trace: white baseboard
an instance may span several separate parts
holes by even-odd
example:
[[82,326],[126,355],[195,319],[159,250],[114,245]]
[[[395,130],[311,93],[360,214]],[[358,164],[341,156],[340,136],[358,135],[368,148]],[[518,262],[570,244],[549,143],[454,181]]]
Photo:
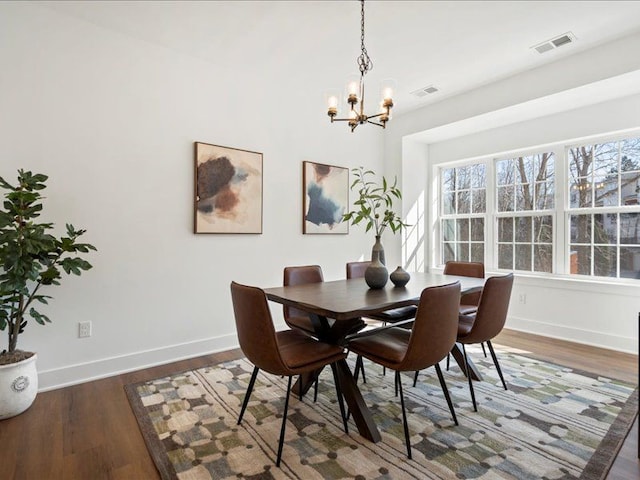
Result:
[[151,367],[208,354],[232,349],[238,347],[237,335],[232,334],[195,341],[113,357],[38,372],[39,392],[51,390]]
[[573,342],[603,348],[634,354],[638,354],[637,338],[631,338],[594,331],[547,323],[523,318],[519,317],[509,316],[505,327],[509,329]]

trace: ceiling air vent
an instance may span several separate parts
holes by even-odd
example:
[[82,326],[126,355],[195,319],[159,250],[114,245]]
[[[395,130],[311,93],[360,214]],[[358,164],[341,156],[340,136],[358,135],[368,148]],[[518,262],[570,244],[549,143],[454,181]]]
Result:
[[432,85],[418,89],[410,93],[413,95],[421,98],[439,91],[438,88],[437,88]]
[[575,41],[575,36],[570,32],[561,35],[537,45],[531,47],[541,54],[562,46],[566,45]]

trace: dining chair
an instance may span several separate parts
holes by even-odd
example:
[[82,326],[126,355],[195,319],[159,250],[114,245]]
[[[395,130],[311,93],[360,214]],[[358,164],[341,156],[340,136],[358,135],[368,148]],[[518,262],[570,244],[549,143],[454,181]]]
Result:
[[480,300],[477,311],[468,315],[459,315],[457,341],[462,345],[464,360],[465,372],[467,376],[474,409],[477,412],[477,406],[471,376],[469,372],[469,361],[465,345],[486,342],[504,389],[508,390],[499,363],[492,345],[491,340],[501,332],[505,325],[514,278],[512,273],[506,275],[490,277],[485,283]]
[[[485,278],[485,273],[484,264],[480,262],[447,261],[443,270],[443,274],[448,275],[467,276],[477,278]],[[459,315],[465,315],[475,313],[480,299],[481,291],[462,295],[460,300]],[[483,342],[481,345],[485,358],[488,357]],[[449,370],[450,356],[447,356],[447,360],[446,369]]]
[[287,376],[288,380],[276,464],[279,468],[282,454],[292,377],[321,369],[327,365],[331,365],[343,424],[346,434],[348,430],[343,399],[338,378],[336,362],[346,359],[347,353],[342,347],[321,342],[298,330],[275,331],[272,318],[264,291],[258,287],[247,286],[231,282],[231,293],[238,338],[241,349],[249,361],[253,363],[254,367],[241,409],[237,424],[240,425],[251,395],[259,369],[274,375]]
[[412,329],[410,330],[391,325],[352,336],[347,345],[349,350],[385,367],[395,371],[395,382],[399,393],[402,411],[405,440],[408,458],[412,458],[408,424],[400,373],[404,371],[415,371],[434,366],[455,425],[458,425],[453,404],[438,362],[444,359],[455,343],[458,325],[458,309],[460,294],[460,283],[456,282],[448,285],[426,288],[421,294],[420,299]]
[[[302,266],[292,266],[284,268],[283,277],[283,285],[286,286],[323,282],[324,280],[322,268],[318,265],[306,265]],[[301,330],[309,335],[315,336],[316,332],[312,323],[311,319],[307,313],[301,310],[284,305],[283,310],[283,314],[285,322],[290,328]]]
[[[389,323],[394,323],[414,318],[418,308],[412,305],[391,309],[380,313],[368,315],[367,318],[381,322],[383,326]],[[365,276],[365,272],[371,261],[346,262],[346,279],[362,278]],[[363,382],[366,383],[366,378],[362,358],[358,356],[354,373],[356,382],[360,371],[362,374]],[[383,374],[386,372],[383,367]]]

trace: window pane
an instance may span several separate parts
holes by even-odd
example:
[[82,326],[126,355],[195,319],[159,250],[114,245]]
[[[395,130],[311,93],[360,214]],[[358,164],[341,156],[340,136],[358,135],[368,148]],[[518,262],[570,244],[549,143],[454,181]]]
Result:
[[498,242],[513,242],[513,218],[498,218]]
[[465,214],[470,213],[470,193],[468,189],[463,191],[457,191],[457,214]]
[[617,178],[618,170],[618,142],[609,142],[611,143],[598,144],[594,145],[594,177],[597,184],[608,178]]
[[542,210],[553,209],[555,204],[554,199],[555,191],[553,182],[538,182],[535,186],[536,210]]
[[516,211],[529,211],[533,209],[533,199],[530,184],[519,184],[515,186],[516,196]]
[[596,207],[619,206],[618,185],[618,177],[616,173],[615,176],[603,179],[602,181],[597,181],[595,185],[595,197],[594,201]]
[[470,236],[471,241],[484,241],[484,218],[471,218],[470,220],[471,234],[471,238]]
[[532,157],[520,157],[515,159],[514,165],[516,169],[516,182],[521,183],[528,183],[532,182],[533,178],[533,169],[534,163]]
[[477,190],[472,190],[472,209],[473,213],[486,213],[486,189],[479,189]]
[[633,244],[640,245],[640,213],[624,213],[620,215],[620,244]]
[[640,185],[640,172],[631,172],[621,174],[621,187],[622,205],[636,205],[639,203]]
[[591,247],[589,246],[571,245],[570,273],[582,275],[591,275]]
[[625,278],[632,278],[636,279],[640,278],[640,247],[620,247],[620,277]]
[[509,244],[498,244],[498,268],[502,269],[513,270],[513,257],[512,259],[513,251],[513,245]]
[[455,192],[448,192],[443,194],[443,214],[455,214]]
[[456,243],[457,249],[457,260],[462,261],[469,261],[469,244],[467,243]]
[[532,239],[531,217],[515,217],[515,242],[524,242],[531,243]]
[[469,219],[457,219],[457,241],[469,241]]
[[472,243],[471,246],[471,256],[470,261],[475,262],[479,262],[484,263],[484,243]]
[[457,167],[456,170],[456,189],[458,190],[465,189],[469,189],[471,185],[471,171],[472,173],[471,167]]
[[472,166],[471,187],[474,188],[486,188],[486,166],[483,164],[477,164]]
[[616,261],[617,247],[594,246],[594,275],[599,276],[612,277],[616,277]]
[[520,270],[531,271],[531,244],[525,245],[515,245],[515,269]]
[[640,138],[622,140],[621,145],[621,170],[625,172],[629,171],[640,170]]
[[552,216],[538,216],[533,218],[534,234],[533,243],[552,243],[553,239],[552,222]]
[[508,185],[514,183],[514,177],[513,160],[503,160],[496,162],[496,181],[497,185]]
[[444,243],[443,246],[443,263],[446,263],[447,261],[451,261],[455,260],[455,244],[451,243]]
[[570,182],[575,182],[576,179],[580,177],[587,177],[592,171],[592,146],[588,145],[577,147],[569,149],[569,162]]
[[443,239],[446,243],[446,241],[455,241],[455,220],[445,219],[442,223]]
[[542,181],[546,180],[553,179],[554,173],[554,154],[551,152],[547,153],[539,154],[534,156],[535,160],[534,172],[536,176],[535,179],[537,181]]
[[571,215],[570,217],[571,243],[591,243],[591,215]]
[[590,177],[581,177],[570,183],[570,208],[586,208],[592,206],[592,194]]
[[442,188],[443,192],[451,191],[455,189],[455,169],[442,169]]
[[553,258],[553,249],[552,245],[534,245],[534,271],[539,272],[545,272],[550,273],[552,272]]
[[593,216],[594,228],[594,243],[599,244],[617,244],[617,214],[596,214]]
[[514,207],[514,186],[507,186],[505,187],[500,187],[497,189],[498,197],[498,211],[504,212],[505,211],[513,211]]

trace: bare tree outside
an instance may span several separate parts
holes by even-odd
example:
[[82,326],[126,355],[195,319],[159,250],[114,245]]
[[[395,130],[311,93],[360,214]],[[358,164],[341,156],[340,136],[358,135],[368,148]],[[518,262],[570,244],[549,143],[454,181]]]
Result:
[[553,215],[541,213],[554,210],[555,185],[554,180],[555,165],[553,152],[543,153],[503,160],[496,162],[497,211],[503,214],[498,217],[498,267],[502,269],[544,272],[551,273],[553,269]]

